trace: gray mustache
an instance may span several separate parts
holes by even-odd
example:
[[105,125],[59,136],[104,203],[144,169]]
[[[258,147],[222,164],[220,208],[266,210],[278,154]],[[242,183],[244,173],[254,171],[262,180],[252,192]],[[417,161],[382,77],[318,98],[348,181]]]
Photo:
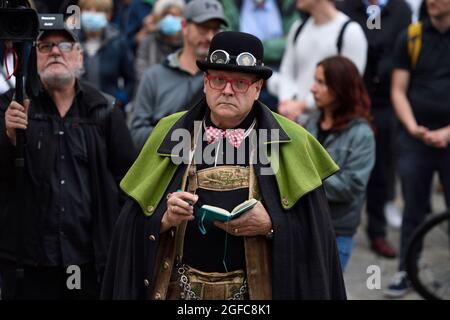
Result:
[[61,64],[65,66],[67,65],[62,61],[58,59],[55,59],[51,61],[46,64],[46,67],[52,64],[57,63]]

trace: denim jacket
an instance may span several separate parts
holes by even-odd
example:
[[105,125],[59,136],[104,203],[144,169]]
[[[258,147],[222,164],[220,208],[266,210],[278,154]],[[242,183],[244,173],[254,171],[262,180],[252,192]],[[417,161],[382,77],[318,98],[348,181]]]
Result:
[[[367,185],[375,160],[375,140],[374,135],[369,125],[366,120],[359,118],[350,122],[348,126],[343,132],[336,134],[332,133],[324,140],[323,145],[340,168],[340,171],[325,180],[324,184],[335,231],[337,236],[351,236],[355,233],[360,221],[361,213],[365,199]],[[318,134],[318,128],[321,112],[319,111],[313,114],[305,125],[305,128],[316,138]]]

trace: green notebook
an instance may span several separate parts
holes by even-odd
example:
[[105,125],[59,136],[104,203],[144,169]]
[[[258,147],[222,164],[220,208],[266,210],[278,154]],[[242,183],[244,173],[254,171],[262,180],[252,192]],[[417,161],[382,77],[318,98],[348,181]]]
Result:
[[208,205],[203,205],[199,210],[199,215],[201,218],[201,220],[208,220],[212,221],[216,220],[224,222],[234,219],[240,216],[240,215],[253,208],[258,201],[258,200],[252,198],[242,203],[237,206],[230,212],[222,208]]

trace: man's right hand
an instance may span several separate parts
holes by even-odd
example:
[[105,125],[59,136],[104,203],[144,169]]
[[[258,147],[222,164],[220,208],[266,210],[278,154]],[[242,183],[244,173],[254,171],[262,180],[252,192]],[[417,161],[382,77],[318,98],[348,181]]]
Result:
[[281,101],[278,107],[278,112],[282,115],[293,121],[296,121],[299,116],[305,111],[306,107],[306,103],[303,101],[293,99],[289,100]]
[[12,101],[7,110],[5,114],[5,120],[6,134],[10,140],[13,145],[16,145],[16,129],[26,129],[28,124],[28,117],[27,115],[30,102],[27,98],[24,102],[24,106],[15,101]]
[[[172,227],[176,227],[184,221],[189,221],[195,218],[193,214],[194,213],[193,208],[194,204],[198,201],[198,196],[187,192],[175,192],[167,195],[167,209],[164,214],[161,221],[160,234],[166,231]],[[189,205],[187,201],[192,202]]]

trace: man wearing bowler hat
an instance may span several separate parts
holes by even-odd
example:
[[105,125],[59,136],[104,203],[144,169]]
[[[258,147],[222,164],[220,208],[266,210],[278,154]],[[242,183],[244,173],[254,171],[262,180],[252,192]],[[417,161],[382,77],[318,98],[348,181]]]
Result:
[[[239,32],[222,32],[213,37],[207,58],[196,63],[203,72],[204,98],[187,112],[181,112],[162,119],[155,128],[140,155],[121,183],[121,187],[130,198],[122,211],[114,234],[103,284],[103,298],[127,299],[345,299],[345,290],[322,181],[338,169],[327,153],[314,138],[298,125],[272,112],[257,100],[263,83],[273,72],[263,64],[263,47],[261,41],[252,35]],[[208,218],[204,205],[209,205],[229,211],[249,199],[256,199],[256,204],[237,218],[222,222]]]

